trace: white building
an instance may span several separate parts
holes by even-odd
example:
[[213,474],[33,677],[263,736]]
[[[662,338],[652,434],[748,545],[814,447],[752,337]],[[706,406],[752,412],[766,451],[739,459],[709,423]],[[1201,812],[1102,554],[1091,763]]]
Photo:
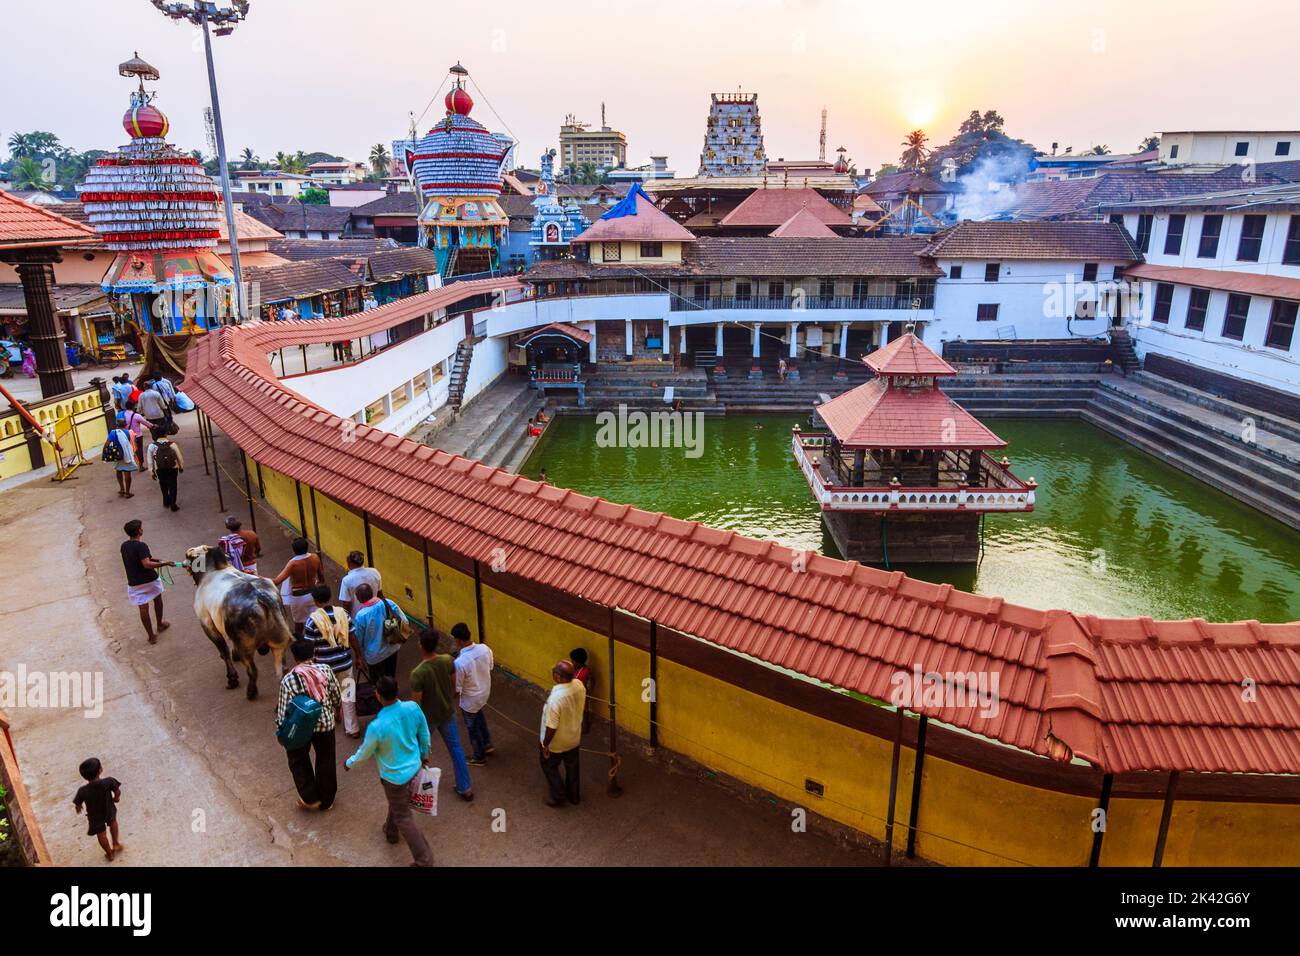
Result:
[[304,188],[310,188],[313,184],[308,176],[274,170],[259,171],[255,170],[241,171],[232,172],[231,190],[236,191],[252,192],[271,196],[298,197]]
[[364,179],[368,171],[367,167],[364,163],[343,160],[341,161],[323,161],[311,164],[307,168],[307,175],[314,183],[322,185],[342,185],[350,183],[359,182]]
[[934,316],[923,338],[932,347],[951,339],[1055,339],[1105,336],[1119,302],[1113,294],[1117,276],[1142,258],[1119,226],[1102,222],[963,222],[939,235],[922,251],[943,270],[935,289]]
[[1300,395],[1300,344],[1294,336],[1300,295],[1300,184],[1285,184],[1158,202],[1118,205],[1107,210],[1114,221],[1121,221],[1146,249],[1145,262],[1126,271],[1129,278],[1143,283],[1144,308],[1134,331],[1137,350],[1149,367],[1176,362],[1184,373],[1188,366]]
[[1300,159],[1300,131],[1168,131],[1160,133],[1159,162],[1168,165],[1228,165],[1254,162],[1259,164]]

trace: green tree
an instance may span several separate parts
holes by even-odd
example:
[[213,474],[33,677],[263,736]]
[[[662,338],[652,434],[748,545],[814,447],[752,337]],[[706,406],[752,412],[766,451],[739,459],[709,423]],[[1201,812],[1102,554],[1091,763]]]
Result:
[[42,162],[27,155],[16,160],[11,167],[10,176],[15,189],[27,191],[31,190],[45,192],[51,191],[55,187],[55,182],[46,176],[46,172]]
[[906,148],[900,157],[899,165],[908,170],[917,170],[923,166],[929,154],[929,150],[926,145],[929,137],[920,129],[910,132],[902,145]]
[[329,200],[329,195],[327,190],[312,185],[301,190],[298,199],[305,204],[328,204]]
[[14,133],[10,135],[7,146],[13,159],[53,157],[57,159],[67,152],[55,134],[43,131],[33,131],[28,133]]
[[1033,145],[1007,135],[1004,130],[1005,120],[996,110],[979,111],[973,109],[967,119],[961,123],[957,134],[947,143],[931,151],[924,165],[927,174],[941,178],[960,177],[970,166],[987,159],[1006,161],[1008,166],[1021,165],[1026,169],[1035,151]]
[[1094,146],[1089,152],[1088,155],[1107,155],[1111,152],[1107,145],[1102,144]]
[[386,176],[390,166],[392,157],[387,147],[382,143],[376,143],[371,149],[369,155],[369,161],[374,174],[378,177]]
[[241,154],[241,160],[244,170],[250,170],[260,167],[258,158],[251,147],[245,147]]
[[1143,152],[1160,149],[1160,136],[1153,134],[1146,137],[1138,146],[1137,152]]

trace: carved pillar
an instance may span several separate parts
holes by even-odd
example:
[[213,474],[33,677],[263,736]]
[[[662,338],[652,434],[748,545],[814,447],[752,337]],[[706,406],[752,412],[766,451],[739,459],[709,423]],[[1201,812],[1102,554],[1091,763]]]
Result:
[[67,361],[64,333],[59,323],[53,299],[54,276],[52,266],[60,258],[56,250],[19,261],[14,265],[22,283],[28,319],[28,333],[36,356],[37,370],[43,398],[50,398],[73,390],[72,370]]

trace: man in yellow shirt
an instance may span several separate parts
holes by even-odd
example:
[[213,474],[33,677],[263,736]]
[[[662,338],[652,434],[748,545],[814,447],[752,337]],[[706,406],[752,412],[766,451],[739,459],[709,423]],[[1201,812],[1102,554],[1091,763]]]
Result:
[[[580,747],[586,692],[582,682],[574,679],[575,667],[570,660],[561,660],[553,667],[552,674],[555,683],[543,707],[540,734],[541,753],[540,760],[549,790],[546,802],[548,806],[562,807],[565,800],[574,805],[580,803]],[[560,771],[561,763],[564,767],[563,777]]]

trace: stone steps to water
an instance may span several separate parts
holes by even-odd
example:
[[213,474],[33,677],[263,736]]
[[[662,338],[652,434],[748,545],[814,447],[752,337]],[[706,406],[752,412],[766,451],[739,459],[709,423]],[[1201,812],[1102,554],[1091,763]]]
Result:
[[527,419],[535,416],[545,403],[541,393],[528,387],[504,409],[491,424],[466,451],[466,457],[474,458],[489,465],[497,465],[512,452],[520,439],[527,437]]
[[1244,405],[1151,373],[1143,371],[1126,380],[1116,383],[1116,387],[1132,394],[1154,391],[1174,401],[1165,403],[1173,407],[1184,405],[1195,406],[1239,423],[1247,417],[1255,421],[1257,429],[1300,445],[1300,424],[1290,419]]
[[1200,447],[1129,415],[1090,407],[1081,414],[1083,420],[1117,437],[1133,446],[1293,528],[1300,529],[1300,510],[1295,493],[1287,488],[1232,462],[1214,458],[1207,461]]

